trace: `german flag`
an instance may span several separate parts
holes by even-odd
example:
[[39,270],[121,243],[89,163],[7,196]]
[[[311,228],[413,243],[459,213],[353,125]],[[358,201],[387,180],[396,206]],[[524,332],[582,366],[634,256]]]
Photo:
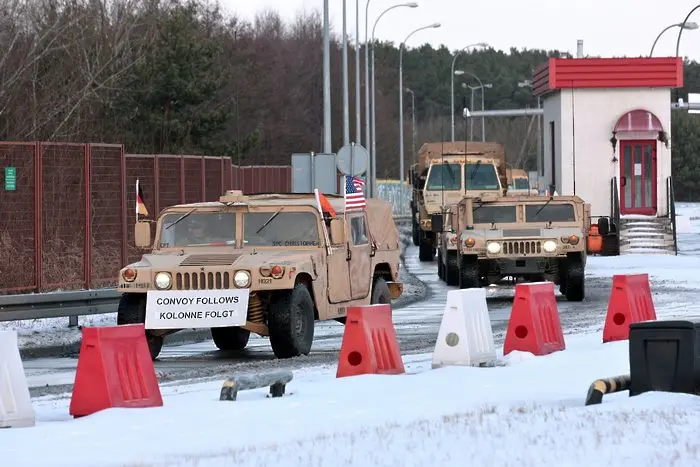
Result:
[[148,216],[148,212],[146,207],[143,201],[143,192],[140,186],[138,178],[136,181],[136,217],[143,216]]

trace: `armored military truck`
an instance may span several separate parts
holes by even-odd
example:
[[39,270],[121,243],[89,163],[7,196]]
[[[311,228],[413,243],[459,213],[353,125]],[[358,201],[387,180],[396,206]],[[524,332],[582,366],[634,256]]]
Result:
[[527,173],[524,169],[508,168],[506,170],[508,184],[507,187],[507,196],[538,195],[538,191],[534,188],[530,188],[530,181]]
[[459,288],[475,288],[496,283],[506,277],[531,281],[551,281],[558,285],[562,294],[570,301],[582,301],[585,295],[584,272],[587,256],[586,239],[590,226],[590,206],[577,196],[525,196],[521,197],[505,197],[494,202],[480,203],[466,198],[458,204],[459,230]]
[[424,261],[432,261],[436,251],[440,229],[432,229],[432,221],[435,216],[441,217],[444,210],[466,196],[477,198],[501,197],[505,194],[506,181],[505,166],[505,153],[502,144],[488,142],[456,141],[451,142],[425,143],[420,149],[418,157],[419,162],[411,167],[409,179],[413,186],[411,203],[412,215],[413,243],[419,247],[419,260]]
[[437,260],[437,265],[438,277],[444,281],[447,285],[456,286],[459,282],[459,244],[458,205],[452,205],[443,214],[443,231],[438,235]]
[[217,201],[177,205],[162,210],[155,223],[155,237],[151,244],[151,223],[142,220],[135,224],[135,244],[141,248],[152,248],[151,252],[120,270],[118,286],[122,293],[118,309],[118,324],[144,323],[152,358],[159,356],[166,335],[188,328],[210,328],[214,344],[221,350],[241,351],[246,347],[251,333],[269,337],[275,357],[286,358],[309,354],[313,339],[315,321],[334,320],[345,322],[346,307],[389,302],[402,294],[403,287],[399,280],[400,238],[392,217],[392,205],[380,199],[368,198],[365,210],[344,212],[343,196],[325,195],[324,202],[313,194],[274,194],[244,195],[239,191],[229,191]]

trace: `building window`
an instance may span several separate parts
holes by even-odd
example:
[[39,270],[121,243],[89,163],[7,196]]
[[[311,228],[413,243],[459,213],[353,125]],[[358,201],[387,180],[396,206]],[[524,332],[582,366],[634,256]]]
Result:
[[551,170],[550,175],[550,195],[553,194],[556,189],[556,161],[555,128],[555,124],[554,120],[549,122],[550,144]]
[[351,218],[350,222],[352,241],[353,245],[363,245],[368,243],[368,239],[366,233],[365,225],[363,216],[360,216]]

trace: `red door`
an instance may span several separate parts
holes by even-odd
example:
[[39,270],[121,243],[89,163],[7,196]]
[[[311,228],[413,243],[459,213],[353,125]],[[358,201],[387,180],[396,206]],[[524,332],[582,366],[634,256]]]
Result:
[[657,173],[656,140],[622,140],[620,144],[620,211],[621,215],[628,214],[657,215]]

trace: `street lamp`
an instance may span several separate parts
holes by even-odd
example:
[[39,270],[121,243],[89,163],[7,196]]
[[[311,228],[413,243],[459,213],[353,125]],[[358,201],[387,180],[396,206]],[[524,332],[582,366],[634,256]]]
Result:
[[412,149],[413,159],[414,163],[417,163],[416,152],[416,125],[415,102],[415,95],[414,91],[406,87],[405,91],[410,93],[412,97],[411,107],[412,109]]
[[434,23],[429,25],[418,28],[408,34],[404,40],[400,45],[399,50],[400,59],[399,70],[399,135],[400,159],[400,188],[403,194],[404,174],[404,133],[403,110],[403,51],[405,47],[405,44],[412,35],[422,30],[441,27],[441,23]]
[[375,49],[374,45],[376,28],[378,23],[383,16],[390,11],[396,8],[403,7],[415,8],[419,5],[414,2],[410,2],[393,5],[384,10],[377,18],[374,23],[372,30],[372,46],[370,62],[371,62],[371,84],[372,88],[371,97],[371,151],[370,155],[371,177],[371,196],[374,197],[376,190],[376,108],[375,103],[376,95],[375,72]]
[[[471,76],[479,82],[479,86],[475,88],[469,86],[472,91],[471,96],[471,105],[473,110],[474,106],[473,101],[473,93],[474,89],[480,89],[481,95],[481,111],[485,110],[484,97],[484,88],[492,88],[492,84],[483,84],[479,77],[472,73],[461,70],[455,70],[453,75],[460,75],[465,74]],[[482,115],[481,119],[482,133],[482,142],[485,141],[485,119]],[[470,125],[473,127],[473,120]],[[471,129],[470,131],[470,139],[471,137]]]
[[[675,57],[679,57],[679,49],[681,36],[684,29],[687,29],[683,26],[687,26],[689,17],[700,7],[700,3],[693,8],[689,12],[681,24],[682,25],[679,29],[679,32],[677,38]],[[678,101],[679,88],[675,88],[675,93],[676,101]]]
[[465,46],[465,47],[457,52],[453,58],[451,69],[451,141],[455,141],[455,121],[454,117],[455,113],[454,104],[454,87],[455,63],[458,56],[464,51],[469,48],[474,47],[488,47],[487,43],[482,42],[478,43]]
[[[663,29],[658,35],[654,41],[649,55],[650,57],[653,56],[654,49],[658,41],[663,34],[668,30],[674,27],[678,27],[682,29],[693,30],[698,29],[698,24],[694,22],[689,22],[685,23],[678,23],[670,25]],[[676,51],[676,56],[678,53]]]

